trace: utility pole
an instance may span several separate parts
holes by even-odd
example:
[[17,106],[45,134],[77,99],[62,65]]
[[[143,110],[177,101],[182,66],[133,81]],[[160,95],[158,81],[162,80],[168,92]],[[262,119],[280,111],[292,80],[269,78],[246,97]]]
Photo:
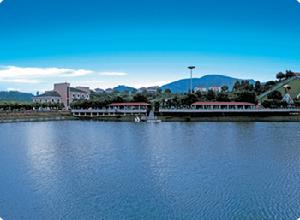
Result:
[[192,93],[193,93],[193,70],[197,67],[193,66],[189,66],[188,69],[190,69],[190,88],[189,92]]

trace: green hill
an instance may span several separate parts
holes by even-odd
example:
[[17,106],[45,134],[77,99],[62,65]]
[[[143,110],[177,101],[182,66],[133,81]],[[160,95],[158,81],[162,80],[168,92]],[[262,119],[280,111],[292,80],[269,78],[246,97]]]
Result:
[[27,102],[31,102],[33,97],[33,94],[29,93],[23,93],[15,91],[0,91],[0,101],[10,101]]
[[264,93],[259,96],[258,95],[258,99],[261,103],[262,102],[267,99],[269,93],[270,94],[272,92],[277,91],[284,95],[285,91],[284,85],[289,85],[291,88],[290,94],[293,99],[295,99],[300,93],[300,78],[298,77],[293,77],[291,78],[286,80],[279,83],[271,88],[271,89]]
[[[242,79],[239,79],[223,75],[206,75],[200,78],[193,78],[193,87],[204,87],[206,88],[214,86],[228,86],[229,90],[233,90],[232,89],[234,85],[237,81],[242,81]],[[184,79],[173,82],[172,82],[161,87],[162,90],[169,89],[174,93],[183,93],[188,91],[190,84],[190,79]],[[256,82],[253,80],[249,80],[252,85]]]

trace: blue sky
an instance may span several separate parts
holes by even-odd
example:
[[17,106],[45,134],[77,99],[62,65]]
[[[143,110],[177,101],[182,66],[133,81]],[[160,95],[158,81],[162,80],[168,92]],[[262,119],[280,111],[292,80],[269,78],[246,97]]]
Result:
[[195,78],[208,74],[224,74],[241,78],[251,78],[264,81],[273,78],[277,72],[289,69],[300,71],[300,4],[295,0],[254,0],[248,1],[232,0],[101,0],[5,0],[0,5],[0,90],[15,89],[32,92],[51,89],[53,82],[69,81],[74,85],[85,85],[105,88],[123,84],[134,86],[162,85],[166,82],[188,77],[187,65],[196,65]]

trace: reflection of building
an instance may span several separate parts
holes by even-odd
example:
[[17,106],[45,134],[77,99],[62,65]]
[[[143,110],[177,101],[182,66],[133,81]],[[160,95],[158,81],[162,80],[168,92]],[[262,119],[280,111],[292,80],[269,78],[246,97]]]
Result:
[[89,100],[90,96],[90,91],[89,87],[79,87],[73,88],[75,87],[70,87],[70,83],[57,83],[59,84],[54,84],[54,88],[53,91],[49,91],[42,94],[34,97],[33,100],[34,102],[45,103],[63,103],[63,104],[67,110],[69,108],[71,103],[76,100]]

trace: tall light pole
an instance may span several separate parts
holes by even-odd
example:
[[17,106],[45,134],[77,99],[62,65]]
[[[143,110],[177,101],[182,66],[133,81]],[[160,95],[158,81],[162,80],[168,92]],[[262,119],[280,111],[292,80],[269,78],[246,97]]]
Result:
[[188,69],[190,69],[190,93],[193,93],[193,81],[192,83],[193,79],[193,70],[197,67],[193,66],[189,66]]

